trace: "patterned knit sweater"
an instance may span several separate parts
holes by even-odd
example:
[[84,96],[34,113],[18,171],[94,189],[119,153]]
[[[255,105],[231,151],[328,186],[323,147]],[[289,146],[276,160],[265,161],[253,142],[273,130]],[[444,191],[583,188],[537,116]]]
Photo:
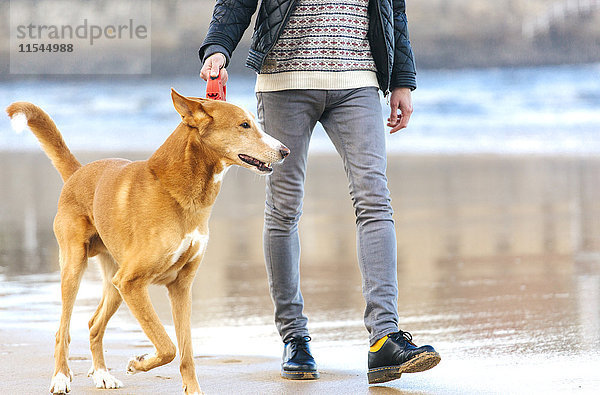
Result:
[[268,54],[257,78],[256,91],[261,92],[291,89],[350,89],[369,86],[377,87],[376,70],[367,36],[369,22],[367,12],[369,0],[298,0],[296,7],[273,48]]

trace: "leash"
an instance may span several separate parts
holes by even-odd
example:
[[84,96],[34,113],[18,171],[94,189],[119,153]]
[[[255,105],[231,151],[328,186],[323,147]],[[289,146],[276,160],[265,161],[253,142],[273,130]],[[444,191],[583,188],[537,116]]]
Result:
[[219,76],[213,79],[211,76],[207,82],[206,93],[206,97],[210,99],[226,101],[226,86],[222,82],[220,73]]

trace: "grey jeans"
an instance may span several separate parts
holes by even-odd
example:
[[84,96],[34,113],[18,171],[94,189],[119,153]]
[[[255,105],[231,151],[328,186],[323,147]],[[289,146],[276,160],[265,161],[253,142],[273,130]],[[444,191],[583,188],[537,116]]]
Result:
[[303,299],[300,288],[300,245],[298,225],[302,210],[307,153],[312,132],[317,122],[321,123],[342,159],[349,182],[349,188],[356,216],[358,261],[362,276],[362,287],[366,305],[364,320],[372,344],[385,335],[398,330],[396,251],[396,239],[386,175],[386,161],[385,138],[379,94],[375,87],[346,90],[293,90],[257,93],[259,121],[266,132],[279,140],[291,150],[291,154],[267,177],[264,231],[264,251],[271,295],[275,306],[275,323],[284,343],[293,337],[308,335],[307,319],[303,312]]

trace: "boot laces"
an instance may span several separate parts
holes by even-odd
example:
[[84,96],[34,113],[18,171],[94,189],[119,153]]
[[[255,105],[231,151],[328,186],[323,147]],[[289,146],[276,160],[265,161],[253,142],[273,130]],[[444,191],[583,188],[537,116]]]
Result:
[[307,348],[307,343],[311,341],[311,337],[310,336],[306,336],[302,337],[298,336],[300,337],[295,337],[290,340],[291,346],[293,350],[306,350]]
[[398,332],[390,334],[389,337],[395,340],[399,340],[401,339],[416,347],[416,346],[412,341],[412,335],[408,332],[404,332],[406,331],[399,330]]

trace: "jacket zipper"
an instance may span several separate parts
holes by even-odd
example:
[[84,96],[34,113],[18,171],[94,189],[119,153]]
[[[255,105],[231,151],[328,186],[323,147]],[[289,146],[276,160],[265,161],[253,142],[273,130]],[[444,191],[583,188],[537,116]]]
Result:
[[[388,80],[386,88],[384,92],[384,99],[385,97],[388,105],[389,105],[389,95],[390,93],[389,88],[391,80],[391,76],[389,72],[389,54],[387,53],[388,49],[387,47],[387,43],[384,43],[386,52],[386,57],[385,61],[386,65],[385,71]],[[380,25],[384,40],[385,40],[385,29],[382,17],[380,0],[375,0]]]

